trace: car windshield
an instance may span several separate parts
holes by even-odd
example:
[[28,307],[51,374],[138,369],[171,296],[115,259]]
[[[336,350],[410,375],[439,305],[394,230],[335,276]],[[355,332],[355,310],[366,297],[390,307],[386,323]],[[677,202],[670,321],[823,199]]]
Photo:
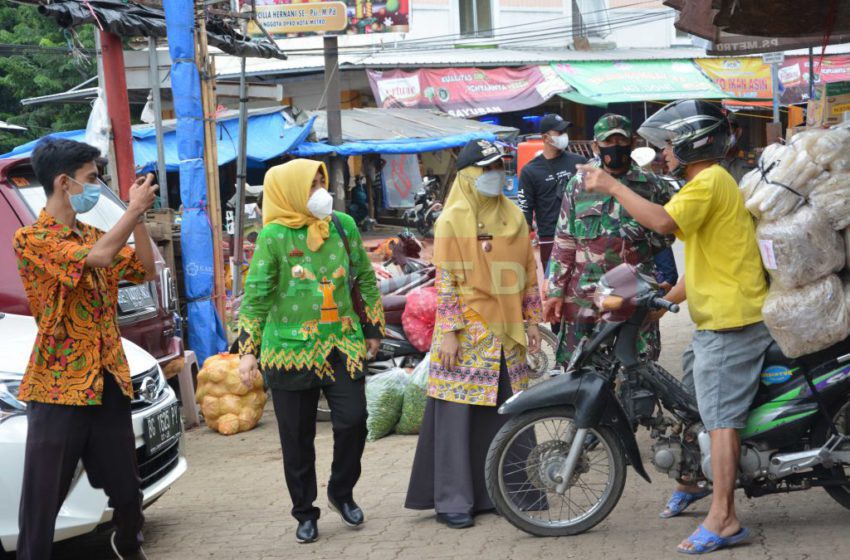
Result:
[[[109,189],[102,187],[100,197],[95,207],[90,211],[76,216],[80,221],[95,227],[105,232],[113,228],[125,211],[123,203]],[[36,217],[46,205],[46,196],[42,187],[33,181],[29,186],[17,189]],[[128,240],[128,244],[133,244],[134,240],[132,234]]]

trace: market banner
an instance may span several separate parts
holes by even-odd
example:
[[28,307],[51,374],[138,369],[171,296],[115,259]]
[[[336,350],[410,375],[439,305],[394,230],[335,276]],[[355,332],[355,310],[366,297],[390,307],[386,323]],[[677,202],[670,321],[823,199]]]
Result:
[[378,71],[368,70],[367,74],[375,98],[379,106],[386,108],[437,108],[456,117],[469,117],[489,114],[524,110],[537,107],[555,95],[569,90],[569,86],[548,66],[529,66],[520,68],[499,68],[489,69],[467,68],[431,68],[412,71],[396,70]]
[[561,96],[577,101],[599,104],[661,100],[673,100],[685,98],[701,98],[716,99],[729,97],[703,74],[691,60],[648,60],[646,61],[622,61],[618,62],[606,61],[559,63],[553,63],[552,66],[559,76],[579,94],[580,98],[568,93]]
[[763,63],[761,57],[752,57],[750,58],[723,58],[699,59],[695,61],[710,79],[723,91],[731,97],[742,99],[772,99],[772,83],[770,66]]
[[[410,0],[342,0],[346,7],[347,25],[343,25],[341,30],[336,24],[336,20],[341,14],[331,13],[332,7],[323,11],[320,7],[313,8],[312,5],[324,2],[331,4],[339,4],[341,0],[308,0],[309,7],[305,8],[305,2],[298,0],[256,0],[257,17],[259,22],[276,38],[298,37],[315,33],[293,33],[287,31],[288,28],[305,28],[312,25],[316,33],[324,29],[336,31],[342,35],[382,33],[388,32],[401,33],[409,33]],[[263,33],[253,24],[250,30],[251,35],[260,35]],[[240,0],[240,6],[250,5],[252,0]]]
[[[783,105],[802,103],[809,100],[809,61],[807,56],[796,56],[786,58],[779,71],[780,89],[781,93],[780,100]],[[814,79],[815,87],[821,84],[845,81],[850,81],[850,55],[833,55],[824,57],[822,61],[820,56],[814,56]]]

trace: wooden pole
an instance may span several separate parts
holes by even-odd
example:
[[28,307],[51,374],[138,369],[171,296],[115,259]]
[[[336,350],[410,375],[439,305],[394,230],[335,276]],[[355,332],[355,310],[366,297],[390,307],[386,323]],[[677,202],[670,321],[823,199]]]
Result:
[[204,153],[207,193],[207,211],[212,231],[214,270],[214,287],[213,292],[214,304],[223,323],[225,318],[225,302],[224,262],[222,246],[221,204],[219,186],[216,133],[216,103],[214,62],[208,54],[208,48],[204,7],[204,1],[197,1],[196,6],[196,61],[201,77],[201,89],[204,118],[205,144]]

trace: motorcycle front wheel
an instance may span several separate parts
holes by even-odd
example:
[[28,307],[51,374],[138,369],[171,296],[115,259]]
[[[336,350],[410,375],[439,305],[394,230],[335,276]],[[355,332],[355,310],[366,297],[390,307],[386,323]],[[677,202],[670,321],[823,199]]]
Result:
[[626,463],[623,449],[615,433],[609,427],[601,426],[589,430],[585,446],[569,484],[563,495],[557,493],[558,475],[566,459],[576,432],[572,411],[567,406],[526,412],[509,420],[498,433],[490,446],[485,467],[486,484],[489,495],[499,513],[514,526],[534,536],[569,536],[585,532],[604,520],[614,508],[622,495],[626,476]]

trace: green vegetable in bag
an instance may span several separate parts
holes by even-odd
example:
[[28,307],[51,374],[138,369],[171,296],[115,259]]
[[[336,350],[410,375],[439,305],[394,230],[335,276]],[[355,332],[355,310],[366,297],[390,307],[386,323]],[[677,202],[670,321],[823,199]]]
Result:
[[383,373],[367,377],[365,393],[366,392],[368,419],[367,420],[367,441],[375,441],[389,434],[401,417],[405,387],[409,377],[403,369],[397,368]]
[[430,353],[428,353],[414,370],[405,389],[401,417],[394,431],[400,434],[418,434],[423,420],[427,399],[427,389],[430,359]]

